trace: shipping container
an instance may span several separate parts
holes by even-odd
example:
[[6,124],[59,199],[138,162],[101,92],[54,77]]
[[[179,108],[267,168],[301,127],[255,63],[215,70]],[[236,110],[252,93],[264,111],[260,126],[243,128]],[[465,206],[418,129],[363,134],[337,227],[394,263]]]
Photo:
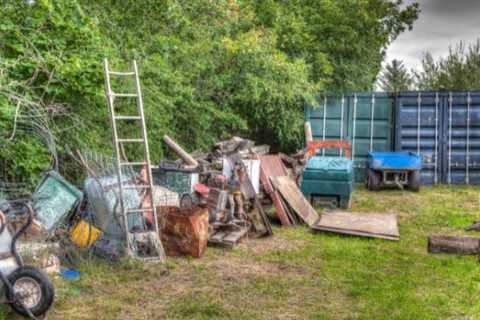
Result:
[[453,184],[480,184],[480,93],[460,92],[402,92],[396,98],[396,138],[395,149],[401,151],[410,151],[421,155],[423,164],[422,175],[422,184],[436,184],[440,183]]
[[[384,93],[356,93],[342,96],[322,96],[317,99],[316,104],[307,106],[305,110],[305,120],[311,123],[313,140],[349,140],[352,145],[352,157],[354,161],[354,176],[356,182],[364,182],[366,157],[369,151],[393,151],[393,138],[394,100],[391,95]],[[321,155],[340,155],[338,151],[322,151]]]

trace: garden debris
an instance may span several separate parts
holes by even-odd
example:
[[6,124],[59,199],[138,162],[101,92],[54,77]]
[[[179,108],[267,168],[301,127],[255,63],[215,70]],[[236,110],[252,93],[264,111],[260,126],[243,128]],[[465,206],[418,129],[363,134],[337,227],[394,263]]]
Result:
[[163,135],[163,141],[185,162],[188,167],[188,168],[193,169],[198,167],[198,162],[188,153],[174,141],[167,135]]
[[480,221],[474,221],[472,224],[464,228],[465,231],[480,231]]
[[353,235],[367,237],[379,238],[399,241],[399,233],[396,215],[392,214],[370,213],[357,213],[349,212],[335,211],[333,212],[327,212],[322,215],[319,221],[311,226],[311,229],[320,231],[324,231],[342,234]]
[[246,226],[239,226],[237,227],[231,227],[223,228],[219,230],[211,229],[211,232],[209,234],[209,238],[208,243],[210,244],[222,246],[226,248],[233,248],[241,239],[247,235],[249,228]]
[[463,255],[476,255],[480,254],[480,237],[467,237],[445,236],[428,236],[428,253],[443,253]]
[[55,255],[49,255],[48,257],[44,258],[41,262],[41,267],[45,272],[50,273],[60,273],[61,271],[60,259]]
[[63,222],[69,212],[70,212],[78,205],[83,193],[70,183],[56,171],[49,171],[44,176],[42,180],[33,195],[33,204],[36,214],[35,220],[41,225],[44,230],[50,234],[54,232],[56,227]]
[[198,258],[202,256],[207,246],[208,238],[208,209],[200,207],[192,209],[181,209],[177,207],[158,207],[159,223],[161,227],[161,240],[168,256],[178,256],[187,255]]
[[[311,227],[317,222],[319,218],[318,214],[308,201],[304,196],[298,187],[293,180],[288,177],[284,176],[270,176],[273,186],[281,195],[285,202],[292,210],[295,213],[301,218],[301,220]],[[296,224],[296,218],[294,218],[292,213],[291,218],[291,224]]]
[[261,168],[260,176],[263,187],[268,196],[271,198],[276,209],[276,213],[281,223],[286,226],[290,225],[290,221],[287,214],[279,193],[273,187],[270,180],[271,177],[287,176],[288,174],[279,156],[275,155],[264,155],[260,156]]

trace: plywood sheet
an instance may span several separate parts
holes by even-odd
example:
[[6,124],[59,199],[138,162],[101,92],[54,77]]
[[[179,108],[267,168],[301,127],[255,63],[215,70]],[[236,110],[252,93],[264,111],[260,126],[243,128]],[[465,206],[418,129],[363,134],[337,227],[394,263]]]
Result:
[[318,222],[310,227],[315,230],[332,232],[336,233],[353,235],[386,239],[391,240],[399,240],[399,233],[396,215],[392,214],[372,213],[357,213],[336,211],[338,212],[324,213]]
[[288,177],[271,177],[274,187],[279,191],[281,195],[288,204],[308,226],[311,226],[317,222],[319,218],[318,214],[308,201],[304,196],[298,187],[293,180]]

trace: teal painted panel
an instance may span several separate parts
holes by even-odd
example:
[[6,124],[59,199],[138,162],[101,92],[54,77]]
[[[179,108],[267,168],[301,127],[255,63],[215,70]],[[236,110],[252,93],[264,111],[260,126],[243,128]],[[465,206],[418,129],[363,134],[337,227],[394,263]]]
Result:
[[[365,175],[365,167],[368,151],[392,151],[394,143],[394,112],[395,104],[394,97],[386,93],[366,92],[368,93],[356,93],[345,95],[335,95],[319,96],[315,104],[306,106],[305,111],[305,119],[311,122],[313,140],[348,140],[352,145],[352,153],[354,157],[354,171],[355,182],[363,182]],[[338,151],[327,150],[320,155],[339,156]]]

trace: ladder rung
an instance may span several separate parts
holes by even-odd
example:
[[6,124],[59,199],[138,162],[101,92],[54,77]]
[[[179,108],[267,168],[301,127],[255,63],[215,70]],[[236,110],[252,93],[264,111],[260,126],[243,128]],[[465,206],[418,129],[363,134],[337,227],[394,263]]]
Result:
[[147,163],[145,162],[121,162],[120,165],[125,166],[138,166],[147,165]]
[[141,116],[114,116],[115,120],[141,120]]
[[128,76],[135,75],[135,72],[123,72],[113,71],[109,71],[110,76],[111,75],[118,76]]
[[148,212],[153,210],[153,208],[140,208],[138,209],[130,209],[126,210],[127,214],[131,214],[140,213]]
[[138,95],[134,93],[112,93],[114,92],[110,93],[112,96],[117,97],[137,97]]
[[131,185],[129,186],[124,186],[121,188],[126,189],[150,189],[150,186],[148,185]]
[[117,139],[118,142],[131,143],[142,143],[145,141],[142,139]]

